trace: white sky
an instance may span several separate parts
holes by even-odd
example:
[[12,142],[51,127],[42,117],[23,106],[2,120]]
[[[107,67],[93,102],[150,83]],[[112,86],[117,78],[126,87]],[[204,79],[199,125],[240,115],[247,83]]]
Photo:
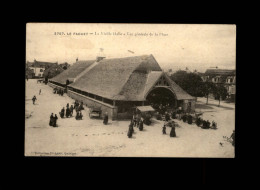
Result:
[[[39,61],[60,62],[58,63],[67,62],[70,64],[74,63],[77,57],[81,60],[95,59],[98,53],[100,48],[104,48],[104,53],[107,58],[112,58],[152,54],[163,69],[167,70],[171,68],[174,71],[187,67],[191,70],[197,69],[198,71],[203,72],[208,68],[217,66],[223,69],[235,69],[236,45],[236,25],[214,25],[160,24],[68,24],[46,23],[27,23],[26,46],[26,61],[32,61],[35,59]],[[124,35],[120,36],[106,35],[101,35],[97,36],[91,35],[80,36],[70,35],[60,36],[54,35],[54,32],[72,32],[80,32],[84,33],[105,32],[137,33],[160,33],[169,34],[166,36],[132,36]],[[134,54],[130,53],[128,50],[134,51]]]

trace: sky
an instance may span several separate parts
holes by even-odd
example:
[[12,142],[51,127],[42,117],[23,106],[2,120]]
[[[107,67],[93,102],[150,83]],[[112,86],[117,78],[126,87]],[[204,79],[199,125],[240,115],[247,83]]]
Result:
[[[94,60],[100,52],[100,48],[104,49],[102,53],[108,58],[114,58],[144,55],[153,55],[161,67],[166,71],[171,68],[174,71],[188,67],[192,72],[195,69],[200,72],[205,72],[205,70],[211,67],[217,67],[221,69],[235,69],[236,61],[236,25],[217,25],[195,24],[98,24],[54,23],[28,23],[26,27],[26,60],[31,62],[35,59],[39,61],[56,62],[60,63],[65,62],[71,64],[75,63],[76,59],[83,60]],[[75,35],[75,33],[83,33],[86,35]],[[65,34],[63,35],[57,35],[57,32]]]

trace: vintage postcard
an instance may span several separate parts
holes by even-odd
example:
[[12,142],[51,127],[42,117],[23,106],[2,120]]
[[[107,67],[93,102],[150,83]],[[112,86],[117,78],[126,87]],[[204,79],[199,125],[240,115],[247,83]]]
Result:
[[27,23],[26,28],[25,119],[25,156],[72,157],[150,157],[235,158],[235,108],[236,86],[236,25],[208,24],[126,24],[52,23]]

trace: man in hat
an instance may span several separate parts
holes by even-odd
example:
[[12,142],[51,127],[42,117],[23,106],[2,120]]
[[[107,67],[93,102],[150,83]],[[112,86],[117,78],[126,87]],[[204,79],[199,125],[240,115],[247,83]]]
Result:
[[53,126],[53,121],[54,117],[52,112],[50,118],[49,122],[49,126]]
[[108,123],[108,114],[109,113],[105,112],[103,123],[103,124],[107,125]]
[[35,102],[37,99],[35,95],[34,96],[32,99],[34,105],[35,103]]

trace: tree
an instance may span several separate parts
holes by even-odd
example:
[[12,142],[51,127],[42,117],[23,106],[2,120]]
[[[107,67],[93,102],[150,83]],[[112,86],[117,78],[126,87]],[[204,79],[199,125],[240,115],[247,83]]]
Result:
[[219,100],[219,105],[217,106],[220,106],[220,101],[222,100],[220,99],[225,100],[228,94],[227,90],[223,84],[216,84],[214,90],[213,89],[213,93],[215,97],[215,98]]
[[208,104],[208,98],[209,94],[213,92],[215,88],[215,85],[211,82],[205,81],[207,82],[202,82],[200,88],[201,92],[207,99],[206,104]]
[[169,77],[184,90],[190,94],[190,95],[194,96],[199,97],[203,96],[203,92],[202,94],[200,88],[202,81],[201,77],[194,73],[188,73],[185,71],[178,71],[176,72]]

